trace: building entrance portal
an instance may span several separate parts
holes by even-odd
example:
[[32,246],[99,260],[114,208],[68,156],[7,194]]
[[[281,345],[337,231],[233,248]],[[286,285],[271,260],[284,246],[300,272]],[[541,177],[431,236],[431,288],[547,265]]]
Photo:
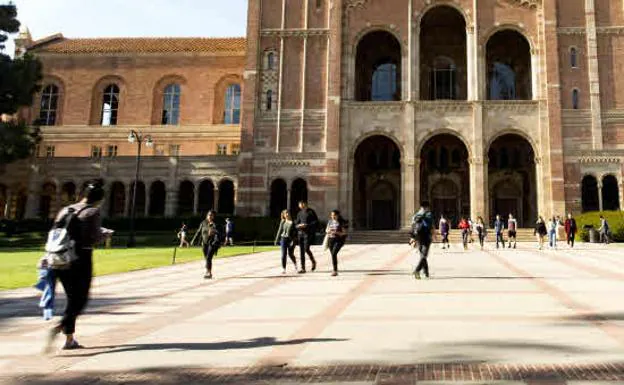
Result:
[[355,154],[354,163],[353,209],[354,227],[359,229],[378,230],[390,230],[399,228],[400,193],[401,179],[400,150],[392,140],[384,136],[379,135],[368,138],[359,145]]

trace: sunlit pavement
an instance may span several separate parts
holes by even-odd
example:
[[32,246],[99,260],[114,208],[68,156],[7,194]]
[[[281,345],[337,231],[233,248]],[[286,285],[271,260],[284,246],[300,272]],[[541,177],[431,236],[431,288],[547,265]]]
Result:
[[565,246],[556,251],[538,251],[534,244],[519,244],[517,249],[497,250],[490,245],[483,252],[473,248],[466,253],[456,244],[450,251],[434,246],[430,256],[431,280],[415,280],[410,273],[414,255],[407,245],[346,245],[341,254],[339,277],[330,277],[330,256],[319,248],[313,249],[320,263],[316,272],[298,275],[291,264],[283,277],[277,251],[216,261],[213,280],[204,280],[201,262],[96,279],[88,313],[79,319],[77,338],[87,349],[44,356],[39,354],[50,323],[42,321],[37,308],[37,291],[29,289],[0,293],[0,380],[12,384],[231,383],[294,384],[303,382],[369,384],[485,383],[508,384],[569,384],[624,380],[624,248],[617,245],[579,245],[572,251]]

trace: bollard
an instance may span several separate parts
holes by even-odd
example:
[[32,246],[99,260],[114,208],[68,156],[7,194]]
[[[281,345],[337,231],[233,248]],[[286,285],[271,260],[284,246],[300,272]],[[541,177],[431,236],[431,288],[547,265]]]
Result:
[[177,247],[174,247],[174,249],[172,261],[172,265],[174,265],[176,261]]

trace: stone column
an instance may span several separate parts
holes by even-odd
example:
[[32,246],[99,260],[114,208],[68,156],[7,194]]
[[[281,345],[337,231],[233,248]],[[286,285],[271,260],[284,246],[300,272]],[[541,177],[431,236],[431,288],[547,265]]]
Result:
[[599,211],[603,211],[603,196],[602,191],[603,193],[603,187],[602,180],[599,180],[597,185],[598,189],[599,208]]
[[199,185],[195,184],[197,185],[194,185],[194,195],[193,210],[193,214],[196,215],[198,214],[199,200],[200,196],[199,195]]
[[145,193],[145,202],[144,213],[144,217],[148,217],[149,216],[149,212],[151,201],[151,194],[146,184]]
[[136,202],[133,202],[133,189],[137,187],[135,185],[134,187],[134,182],[130,182],[125,189],[126,194],[126,198],[124,202],[124,214],[126,217],[130,217],[133,206]]
[[414,213],[418,210],[421,203],[421,179],[420,181],[421,176],[420,172],[421,166],[420,168],[421,160],[419,156],[414,159],[414,166],[413,170],[414,180],[414,203],[415,201],[414,209]]
[[219,191],[218,187],[215,187],[214,190],[214,203],[213,208],[214,206],[214,211],[219,212]]
[[6,192],[5,201],[6,199],[5,205],[6,206],[2,207],[3,212],[3,216],[7,219],[11,219],[12,213],[12,199],[13,201],[12,190],[9,188],[7,188]]
[[110,204],[110,184],[106,183],[108,184],[104,184],[104,199],[101,205],[100,209],[101,217],[104,218],[108,217]]
[[29,181],[27,193],[28,194],[25,212],[25,219],[30,219],[37,218],[39,209],[39,198],[41,186],[38,185],[37,171],[33,170]]
[[[602,119],[602,110],[600,94],[600,82],[598,56],[598,49],[596,23],[595,0],[585,0],[586,37],[588,72],[590,100],[592,122],[591,125],[593,150],[601,150],[603,146]],[[569,61],[563,64],[569,66]]]
[[473,26],[468,26],[466,30],[466,40],[467,62],[467,100],[478,100],[478,90],[479,84],[477,80],[478,76],[477,73],[478,69],[477,60],[477,44]]
[[172,187],[168,185],[166,190],[165,217],[173,217],[177,215],[178,197],[178,189],[176,184]]
[[420,68],[420,25],[414,25],[414,36],[412,44],[413,44],[412,63],[412,90],[413,96],[412,100],[420,100],[421,69]]
[[55,193],[55,202],[54,207],[55,209],[53,213],[55,218],[62,208],[63,203],[62,200],[62,186],[56,186]]
[[475,221],[477,217],[482,216],[486,222],[487,212],[487,178],[486,163],[484,160],[483,156],[476,155],[470,159],[470,194],[471,218]]
[[546,206],[545,201],[544,203],[545,195],[543,189],[544,188],[543,173],[543,163],[541,158],[535,157],[535,168],[536,178],[535,182],[536,184],[537,208],[537,213],[538,217],[541,215],[546,215],[543,210],[545,210]]

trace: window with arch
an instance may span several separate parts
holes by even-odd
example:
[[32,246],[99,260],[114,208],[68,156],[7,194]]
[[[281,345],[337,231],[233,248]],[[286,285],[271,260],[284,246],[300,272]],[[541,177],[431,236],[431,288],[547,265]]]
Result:
[[266,93],[266,103],[265,107],[267,111],[268,111],[272,110],[273,98],[273,91],[271,90],[267,90]]
[[384,63],[379,65],[374,69],[372,83],[372,101],[390,101],[395,100],[397,91],[397,68],[396,64],[390,63]]
[[46,86],[43,90],[41,97],[40,114],[39,119],[39,123],[44,126],[54,126],[56,123],[58,107],[59,89],[56,85],[51,84]]
[[165,87],[163,94],[163,108],[162,115],[161,124],[166,125],[175,125],[179,124],[180,112],[180,102],[181,88],[179,84],[170,84]]
[[275,54],[274,52],[270,52],[267,54],[266,69],[269,70],[274,70],[275,68]]
[[434,60],[434,65],[431,72],[431,100],[452,100],[456,99],[456,83],[457,79],[455,63],[450,58],[444,57],[439,57]]
[[578,52],[576,48],[575,47],[571,47],[569,52],[570,56],[570,66],[573,68],[578,68]]
[[240,124],[240,108],[241,88],[239,84],[232,84],[227,87],[225,98],[224,124]]
[[119,105],[119,95],[120,91],[118,86],[115,84],[110,84],[104,89],[102,103],[101,126],[111,126],[117,124]]
[[578,109],[579,107],[579,91],[578,89],[574,89],[572,92],[572,108],[574,109]]

